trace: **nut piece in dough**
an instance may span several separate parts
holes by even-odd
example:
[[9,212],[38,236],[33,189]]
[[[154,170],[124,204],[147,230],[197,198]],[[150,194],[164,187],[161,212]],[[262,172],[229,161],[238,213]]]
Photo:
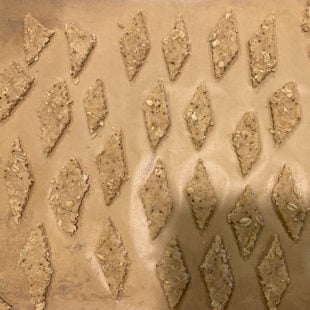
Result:
[[279,309],[279,304],[282,297],[290,281],[289,275],[287,269],[283,252],[277,235],[275,235],[272,243],[266,255],[258,266],[258,273],[259,279],[265,298],[266,303],[269,310],[275,310]]
[[70,106],[71,102],[69,99],[68,90],[65,81],[60,80],[54,84],[47,94],[46,100],[40,105],[38,111],[38,115],[40,123],[41,139],[43,146],[43,151],[46,157],[48,156],[55,146],[60,137],[69,123],[71,118],[70,115]]
[[303,227],[304,222],[306,215],[307,209],[304,203],[302,196],[298,190],[290,168],[284,165],[278,178],[276,183],[273,188],[272,195],[272,200],[280,219],[282,222],[289,236],[294,240],[298,240]]
[[17,104],[22,100],[27,93],[31,87],[34,80],[35,79],[25,74],[24,70],[17,63],[13,62],[0,73],[0,122],[8,117]]
[[273,135],[275,144],[277,145],[281,144],[288,134],[294,130],[301,119],[301,108],[299,102],[299,96],[297,86],[295,82],[288,82],[281,88],[276,92],[273,95],[269,100],[272,118],[273,124],[273,128],[271,131]]
[[309,32],[310,30],[310,0],[307,0],[306,2],[306,6],[303,20],[302,25],[302,30],[305,32]]
[[216,235],[213,242],[210,247],[200,268],[208,291],[209,296],[211,300],[211,308],[214,310],[223,310],[226,306],[230,299],[232,293],[233,287],[233,275],[229,263],[229,256],[228,256],[221,236]]
[[12,306],[11,306],[0,297],[0,310],[11,310],[12,308]]
[[169,74],[170,80],[174,80],[179,75],[184,64],[187,58],[191,52],[191,47],[190,43],[183,18],[180,14],[176,20],[173,28],[169,34],[163,39],[162,43],[162,47],[165,59]]
[[24,49],[26,61],[27,64],[30,65],[39,59],[39,56],[41,52],[49,42],[55,31],[49,29],[42,25],[39,21],[32,17],[30,13],[26,13],[24,20]]
[[101,185],[104,195],[106,205],[110,205],[115,197],[120,194],[120,188],[123,182],[128,179],[127,165],[126,163],[122,140],[122,135],[120,129],[114,129],[114,132],[106,144],[104,149],[96,158],[96,162],[99,173]]
[[141,67],[144,63],[149,53],[150,49],[150,42],[146,25],[145,18],[142,12],[140,10],[133,18],[130,27],[124,33],[120,40],[120,51],[124,61],[127,73],[129,80],[133,80],[133,79]]
[[58,227],[65,232],[72,235],[77,229],[77,225],[79,214],[79,210],[83,199],[89,187],[88,182],[88,175],[84,174],[80,167],[79,162],[75,158],[71,158],[69,162],[61,169],[56,179],[52,179],[48,200],[50,206],[54,212],[57,222]]
[[69,49],[70,69],[70,73],[73,78],[77,78],[85,63],[90,53],[96,45],[96,38],[95,34],[90,34],[82,30],[74,23],[67,23],[65,27],[65,33]]
[[250,39],[248,44],[249,48],[250,64],[251,78],[253,87],[257,87],[271,72],[274,72],[277,65],[276,35],[275,34],[276,21],[274,15],[269,15],[260,26],[260,28],[256,34]]
[[192,209],[193,214],[198,228],[201,230],[205,229],[209,222],[214,212],[216,205],[216,197],[213,188],[211,184],[205,167],[202,160],[200,158],[196,165],[195,170],[193,176],[188,184],[186,188],[186,198]]
[[8,194],[10,207],[15,223],[19,223],[22,217],[23,212],[28,200],[31,188],[34,181],[30,170],[29,165],[27,158],[27,154],[24,152],[21,144],[19,138],[16,138],[13,143],[5,170],[4,171],[4,179]]
[[147,220],[149,230],[151,238],[154,239],[156,238],[166,224],[168,218],[173,208],[172,196],[168,185],[168,181],[166,175],[163,165],[160,159],[158,159],[154,168],[151,174],[143,187],[141,191],[141,197]]
[[157,86],[152,89],[152,90],[143,103],[143,108],[148,137],[152,148],[155,150],[162,139],[165,136],[170,125],[169,113],[166,94],[163,82],[159,80]]
[[119,233],[109,217],[103,227],[103,229],[98,244],[96,248],[95,253],[97,260],[101,267],[103,273],[109,286],[113,298],[118,299],[121,291],[123,290],[123,288],[129,268],[129,262],[128,253],[124,246],[121,238]]
[[29,291],[31,298],[32,302],[35,306],[35,310],[44,310],[46,303],[46,295],[51,279],[53,271],[50,260],[50,256],[48,246],[47,239],[43,225],[39,224],[38,226],[31,231],[30,236],[26,244],[22,250],[21,249],[20,256],[18,262],[25,274],[29,285]]
[[83,101],[84,109],[86,114],[89,131],[92,138],[96,136],[98,129],[104,125],[104,121],[107,115],[108,111],[106,100],[104,93],[104,85],[101,79],[97,79],[93,85],[89,89],[86,96]]
[[264,224],[262,215],[257,206],[254,200],[253,193],[250,187],[246,185],[246,187],[233,209],[228,213],[227,217],[227,221],[232,227],[240,252],[244,259],[248,259],[255,246],[258,236]]
[[206,139],[207,134],[209,127],[214,125],[212,108],[211,107],[209,96],[205,82],[202,82],[197,88],[195,93],[193,97],[186,108],[184,117],[187,125],[188,130],[193,144],[196,150],[200,150]]
[[232,140],[234,149],[239,161],[240,166],[242,175],[244,176],[248,174],[252,168],[253,165],[257,160],[261,150],[261,146],[259,134],[258,124],[256,116],[254,112],[246,112],[238,123],[236,128],[232,135]]
[[212,52],[212,58],[214,69],[215,78],[221,78],[230,65],[238,53],[239,49],[239,45],[238,32],[235,18],[231,10],[227,10],[225,14],[219,21],[215,28],[210,32],[209,40]]
[[170,308],[174,308],[179,302],[186,289],[187,285],[190,280],[190,275],[189,275],[183,260],[182,255],[177,240],[174,238],[166,247],[162,257],[158,264],[156,264],[156,270],[162,286],[165,295],[168,301]]

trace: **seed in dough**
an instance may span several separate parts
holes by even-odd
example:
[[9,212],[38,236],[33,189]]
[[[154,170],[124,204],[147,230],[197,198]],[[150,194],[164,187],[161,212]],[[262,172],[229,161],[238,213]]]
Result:
[[12,111],[15,107],[24,97],[30,89],[34,80],[34,78],[28,76],[20,66],[20,65],[13,61],[8,67],[4,68],[2,72],[0,72],[0,122],[9,117]]
[[310,0],[307,0],[306,2],[306,6],[303,20],[302,25],[302,29],[305,33],[306,32],[310,31]]
[[101,79],[97,79],[93,85],[88,89],[86,96],[83,101],[85,111],[89,130],[89,132],[92,138],[96,136],[99,128],[104,125],[104,121],[108,113],[108,110],[104,93],[104,85]]
[[294,130],[301,119],[301,108],[299,102],[299,96],[297,86],[295,82],[288,82],[281,88],[273,94],[269,101],[270,105],[271,112],[273,125],[273,129],[270,131],[273,135],[275,144],[277,145],[281,144],[288,134]]
[[165,59],[169,74],[170,80],[174,80],[179,75],[184,64],[187,58],[191,52],[191,46],[183,18],[180,14],[176,20],[173,28],[167,36],[163,39],[162,43],[162,47]]
[[159,80],[157,85],[152,90],[143,103],[143,108],[148,137],[152,148],[156,150],[161,140],[165,136],[170,125],[169,113],[168,109],[167,98],[163,82]]
[[165,295],[168,301],[170,308],[174,308],[179,302],[186,289],[187,285],[190,280],[190,276],[186,267],[183,260],[182,254],[177,241],[174,237],[171,242],[167,246],[164,251],[163,255],[158,264],[156,264],[156,270],[163,289]]
[[284,164],[276,183],[273,188],[272,195],[272,200],[280,219],[282,222],[289,236],[294,240],[298,240],[303,227],[304,222],[306,215],[307,209],[303,200],[302,196],[297,189],[295,180],[292,175],[291,169]]
[[39,122],[40,120],[41,141],[43,145],[43,151],[46,157],[48,156],[55,146],[60,137],[69,123],[71,118],[70,115],[70,106],[71,102],[69,99],[68,90],[65,81],[61,80],[54,84],[47,94],[46,100],[39,106],[38,112]]
[[30,65],[39,59],[39,56],[41,52],[46,46],[49,42],[55,31],[48,29],[37,20],[29,13],[26,13],[24,20],[24,50],[27,64]]
[[257,87],[270,73],[275,71],[277,64],[276,34],[275,36],[276,21],[274,16],[270,14],[263,22],[260,26],[260,28],[252,38],[248,41],[249,48],[250,64],[251,78],[253,87]]
[[188,184],[186,188],[186,196],[187,200],[190,205],[198,228],[201,230],[205,229],[209,222],[214,212],[216,205],[216,197],[213,188],[211,184],[205,167],[202,160],[200,158],[195,167],[193,176]]
[[51,181],[51,186],[48,199],[50,207],[52,208],[56,217],[58,227],[65,232],[72,235],[77,230],[77,226],[79,214],[79,210],[83,199],[89,187],[88,182],[88,175],[84,174],[79,163],[75,158],[71,158],[67,164],[61,169],[57,177]]
[[124,61],[126,70],[129,80],[133,80],[133,79],[140,69],[144,63],[149,53],[151,47],[148,33],[145,20],[143,13],[140,10],[132,19],[130,27],[124,33],[120,40],[120,51]]
[[285,262],[285,258],[277,235],[275,235],[272,243],[266,255],[258,266],[258,273],[259,279],[264,295],[268,310],[274,310],[279,309],[279,304],[282,297],[290,281],[289,275],[287,269]]
[[193,144],[196,150],[200,150],[206,139],[207,134],[209,127],[214,125],[213,114],[210,101],[209,96],[205,82],[202,82],[198,87],[193,97],[187,106],[184,117],[187,125],[188,130]]
[[106,144],[104,149],[96,158],[96,162],[99,173],[101,185],[104,195],[106,205],[110,205],[114,199],[120,192],[120,188],[123,182],[128,179],[127,165],[126,163],[123,145],[122,140],[122,135],[120,129],[114,129],[114,132]]
[[223,241],[221,236],[216,235],[213,242],[210,247],[200,268],[202,273],[203,278],[205,282],[211,302],[211,308],[214,310],[224,309],[229,301],[232,293],[233,287],[233,275],[229,263],[230,258],[227,254]]
[[173,204],[172,197],[168,184],[168,182],[162,161],[158,159],[152,172],[141,191],[141,197],[143,204],[147,220],[149,230],[151,238],[154,239],[158,236],[161,231],[166,224],[168,218],[173,208]]
[[212,58],[214,69],[215,78],[221,78],[230,65],[238,53],[239,49],[238,31],[235,18],[231,10],[227,10],[223,17],[219,21],[215,28],[211,31],[209,38],[212,54]]
[[73,78],[77,78],[85,63],[90,53],[96,45],[96,38],[95,34],[90,34],[82,30],[74,23],[67,23],[65,27],[65,33],[69,49],[70,69],[70,73]]
[[11,306],[0,297],[0,310],[11,310],[12,308],[12,306]]
[[96,257],[108,284],[113,298],[118,299],[120,294],[123,289],[126,278],[129,268],[129,262],[128,253],[124,246],[122,240],[118,231],[110,219],[108,218],[104,226],[97,246],[95,252]]
[[236,128],[232,135],[232,140],[234,149],[239,161],[240,166],[242,175],[244,176],[248,174],[252,168],[253,165],[257,160],[261,150],[261,146],[259,134],[258,124],[256,116],[254,112],[246,112],[238,123]]
[[231,226],[233,230],[240,252],[244,259],[248,259],[255,246],[258,236],[261,231],[261,229],[264,225],[262,214],[258,208],[253,196],[253,192],[249,186],[246,186],[244,191],[237,202],[233,209],[228,213],[227,217],[227,221]]
[[18,263],[23,270],[26,276],[29,287],[29,291],[31,298],[32,302],[35,306],[35,310],[43,310],[46,305],[46,295],[51,279],[53,271],[50,260],[50,255],[48,246],[47,239],[43,225],[39,224],[37,227],[32,230],[26,244],[20,253]]

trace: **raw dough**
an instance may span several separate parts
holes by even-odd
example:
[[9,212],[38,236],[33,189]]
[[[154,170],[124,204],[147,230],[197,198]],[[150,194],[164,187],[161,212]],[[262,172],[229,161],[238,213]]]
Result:
[[186,188],[186,194],[187,200],[191,207],[197,225],[200,230],[205,229],[209,222],[214,212],[216,205],[216,199],[215,195],[214,190],[210,182],[205,166],[204,167],[203,162],[200,158],[196,165],[195,170],[193,176],[188,184]]
[[304,17],[302,24],[302,29],[305,33],[306,32],[310,31],[310,0],[307,0],[306,2],[306,6],[305,10]]
[[10,310],[13,308],[7,303],[6,303],[0,296],[0,310]]
[[140,10],[133,18],[130,26],[126,32],[123,35],[120,40],[120,50],[123,57],[127,73],[129,80],[133,80],[133,79],[141,67],[144,63],[149,53],[150,49],[150,42],[146,25],[145,19],[143,14]]
[[48,199],[50,205],[55,214],[58,225],[60,229],[69,234],[73,234],[77,230],[77,226],[79,214],[79,210],[83,199],[89,187],[88,182],[88,175],[84,174],[80,167],[79,162],[75,158],[71,158],[69,162],[62,168],[56,179],[51,180],[51,187]]
[[15,223],[19,223],[22,217],[24,209],[27,203],[32,185],[34,181],[30,170],[29,165],[27,158],[27,154],[23,150],[19,138],[16,138],[12,145],[10,153],[6,167],[4,171],[4,179],[8,194],[10,207]]

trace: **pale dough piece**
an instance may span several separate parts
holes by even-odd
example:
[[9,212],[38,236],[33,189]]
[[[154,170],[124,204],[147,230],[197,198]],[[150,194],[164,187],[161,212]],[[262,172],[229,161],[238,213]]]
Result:
[[41,139],[43,146],[43,151],[46,157],[48,156],[55,146],[60,137],[69,123],[71,118],[70,115],[70,106],[71,102],[69,99],[68,90],[65,81],[60,80],[53,85],[51,90],[48,91],[46,100],[40,105],[38,111],[38,115],[40,123]]
[[28,200],[31,188],[34,181],[30,170],[27,155],[23,150],[19,138],[16,138],[13,143],[5,170],[4,171],[4,179],[8,194],[10,207],[15,223],[19,223],[22,217],[23,212]]
[[147,180],[141,191],[141,197],[143,204],[147,220],[149,230],[151,238],[154,239],[158,236],[162,229],[166,224],[168,218],[173,208],[172,196],[168,185],[168,181],[166,175],[163,165],[160,159],[158,159],[154,168],[151,174]]
[[179,302],[186,289],[187,285],[190,280],[190,276],[182,258],[182,254],[179,247],[177,240],[174,238],[166,247],[162,257],[159,262],[156,266],[156,270],[162,286],[165,295],[168,301],[170,308],[174,308]]
[[200,268],[208,291],[209,296],[211,300],[211,308],[214,310],[223,310],[226,306],[230,299],[232,293],[233,287],[233,275],[229,263],[229,256],[228,256],[221,236],[216,235],[213,242],[210,247]]
[[174,80],[179,75],[184,64],[187,58],[191,52],[191,46],[183,18],[180,14],[176,20],[173,28],[169,34],[163,39],[162,43],[162,47],[165,59],[169,74],[170,80]]
[[190,205],[192,209],[195,220],[198,227],[201,230],[205,229],[209,222],[214,212],[216,205],[216,197],[213,188],[211,184],[205,167],[202,160],[200,158],[195,166],[195,170],[193,176],[188,184],[186,188],[186,194],[187,200]]
[[275,71],[277,64],[277,60],[276,37],[275,33],[276,23],[275,18],[272,14],[264,20],[256,34],[250,39],[248,44],[249,48],[250,64],[251,78],[253,87],[257,87],[270,73]]
[[290,168],[284,165],[278,178],[276,183],[273,188],[272,195],[272,200],[278,214],[289,236],[294,240],[298,240],[303,227],[304,222],[306,215],[307,209],[303,200],[302,196],[298,190]]
[[115,197],[120,194],[120,188],[124,181],[128,179],[128,174],[122,140],[122,135],[120,129],[114,129],[114,132],[106,144],[104,149],[96,158],[96,162],[100,177],[101,186],[104,193],[104,197],[106,205],[110,205]]
[[170,125],[169,113],[168,109],[167,98],[163,82],[159,80],[157,85],[152,90],[143,103],[143,108],[148,137],[152,148],[155,150],[162,139],[167,133],[167,131]]
[[20,66],[20,65],[15,62],[13,62],[0,73],[0,122],[8,117],[17,104],[21,101],[30,89],[34,80],[34,78],[28,76]]
[[39,21],[32,17],[30,13],[26,13],[24,20],[24,50],[27,64],[30,65],[36,61],[37,61],[41,52],[49,42],[55,31],[49,29],[42,25]]
[[41,224],[34,228],[31,232],[26,244],[22,250],[21,249],[20,256],[18,262],[25,274],[29,285],[29,291],[31,298],[32,302],[35,306],[35,310],[44,310],[46,303],[46,295],[51,279],[53,271],[50,260],[50,256],[48,246],[47,239],[44,228],[42,224]]
[[95,252],[96,257],[100,265],[102,270],[110,289],[112,295],[115,299],[119,298],[120,293],[123,289],[126,278],[127,273],[129,269],[129,262],[128,253],[124,246],[121,238],[119,233],[109,217],[104,226],[97,246]]
[[223,17],[219,21],[215,28],[212,31],[209,37],[209,40],[212,52],[212,57],[214,69],[215,78],[221,78],[232,62],[238,53],[239,49],[238,31],[235,18],[231,10],[227,10]]
[[75,158],[71,158],[69,162],[61,169],[57,177],[51,181],[51,186],[48,198],[48,202],[56,217],[58,227],[65,232],[72,235],[77,230],[77,226],[79,214],[79,210],[83,199],[89,187],[88,180],[88,175],[84,174],[78,162]]
[[77,77],[82,69],[90,53],[96,45],[96,38],[95,34],[90,34],[82,30],[74,23],[67,23],[65,27],[65,33],[69,49],[70,69],[70,73],[73,78]]
[[209,127],[214,125],[213,114],[210,101],[209,96],[205,82],[202,82],[197,88],[195,93],[193,97],[186,108],[184,117],[187,125],[188,131],[190,132],[190,136],[195,149],[200,150],[206,139],[207,134]]
[[120,51],[124,61],[127,73],[129,80],[133,80],[133,79],[138,72],[145,61],[149,53],[151,47],[148,33],[145,20],[144,14],[140,11],[133,17],[130,27],[124,33],[120,40]]
[[235,237],[241,254],[243,258],[247,259],[253,250],[255,246],[258,236],[264,224],[262,215],[257,206],[254,199],[252,190],[248,185],[246,187],[233,209],[228,213],[227,218],[228,223],[232,226]]
[[306,2],[306,6],[303,20],[302,25],[302,29],[305,33],[306,32],[310,31],[310,0],[307,0]]
[[281,88],[273,94],[269,101],[270,105],[271,112],[273,124],[273,129],[270,131],[273,135],[276,146],[277,145],[281,144],[288,134],[294,130],[301,119],[301,108],[299,102],[299,96],[297,86],[295,82],[288,82]]
[[107,115],[108,111],[106,100],[104,93],[104,85],[101,79],[97,79],[93,85],[88,89],[86,96],[83,101],[85,111],[87,119],[89,131],[91,137],[95,137],[97,133],[98,129],[104,125],[104,121]]
[[254,112],[246,112],[238,123],[236,128],[232,135],[232,140],[234,149],[239,161],[241,172],[243,176],[247,175],[258,158],[261,150],[261,146],[259,134],[258,124],[256,116]]
[[13,308],[7,303],[6,303],[0,296],[0,310],[10,310]]
[[269,310],[275,310],[279,309],[279,304],[282,297],[290,281],[289,275],[287,269],[283,252],[277,235],[275,235],[272,243],[266,255],[258,266],[258,274],[260,282],[265,298],[267,306]]

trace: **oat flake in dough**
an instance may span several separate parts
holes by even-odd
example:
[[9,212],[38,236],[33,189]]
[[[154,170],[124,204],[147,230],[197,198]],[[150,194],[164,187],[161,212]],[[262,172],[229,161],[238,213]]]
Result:
[[303,20],[302,25],[302,30],[305,32],[309,32],[310,30],[310,0],[307,0],[306,3],[305,11]]

